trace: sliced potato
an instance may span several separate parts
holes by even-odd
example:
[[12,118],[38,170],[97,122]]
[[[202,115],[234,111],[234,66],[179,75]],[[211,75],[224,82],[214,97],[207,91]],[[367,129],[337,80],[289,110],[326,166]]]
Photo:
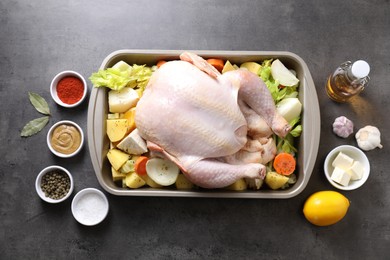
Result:
[[128,120],[126,119],[108,119],[106,120],[107,128],[107,134],[111,142],[116,142],[121,140],[126,135],[128,128]]
[[145,185],[146,183],[138,174],[134,172],[129,172],[131,173],[126,174],[125,181],[127,187],[135,189],[139,188]]
[[119,119],[120,117],[120,113],[110,113],[107,115],[107,119]]
[[194,186],[194,184],[189,181],[184,174],[179,174],[176,180],[175,185],[177,189],[181,190],[185,190],[192,189]]
[[265,179],[265,183],[272,189],[274,190],[279,189],[288,182],[289,178],[286,176],[279,174],[275,172],[267,172]]
[[256,74],[256,76],[261,68],[261,65],[255,62],[246,62],[242,64],[241,64],[240,68],[245,68],[250,71]]
[[111,170],[113,181],[115,181],[113,182],[120,181],[127,176],[126,175],[126,174],[120,172],[114,169],[116,168],[112,167],[111,166]]
[[110,149],[107,154],[107,157],[110,163],[115,170],[119,170],[122,166],[130,157],[130,155],[119,150],[114,148],[115,149]]
[[222,73],[228,72],[229,71],[236,70],[236,68],[231,64],[229,60],[227,60],[224,65],[223,70],[222,68]]
[[128,127],[127,134],[131,132],[136,128],[135,121],[135,116],[136,108],[134,107],[125,112],[126,113],[121,114],[120,118],[129,120],[128,121]]
[[245,180],[245,179],[242,178],[242,179],[237,180],[237,181],[230,185],[226,187],[226,189],[236,191],[242,191],[247,189],[247,184]]
[[156,182],[147,175],[138,175],[147,183],[145,184],[152,188],[160,188],[163,186],[156,183]]

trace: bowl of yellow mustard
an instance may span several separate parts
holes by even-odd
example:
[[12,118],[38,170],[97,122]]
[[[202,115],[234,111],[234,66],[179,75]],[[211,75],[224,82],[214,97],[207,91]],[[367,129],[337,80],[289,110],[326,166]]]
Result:
[[67,158],[71,157],[75,155],[82,149],[84,142],[84,135],[83,131],[79,125],[72,121],[68,120],[64,120],[56,123],[49,129],[47,136],[47,144],[51,152],[58,157]]

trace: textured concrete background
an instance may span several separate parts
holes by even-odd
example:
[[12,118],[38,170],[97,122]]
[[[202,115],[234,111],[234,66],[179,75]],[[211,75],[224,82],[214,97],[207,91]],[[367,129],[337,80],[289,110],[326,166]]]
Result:
[[[156,1],[45,1],[1,0],[0,5],[0,133],[1,138],[0,159],[0,259],[106,259],[110,257],[117,259],[137,258],[142,259],[297,259],[301,258],[332,259],[384,259],[390,244],[390,218],[389,131],[390,33],[390,4],[388,0],[360,1]],[[69,200],[59,205],[47,205],[35,194],[34,181],[39,171],[48,165],[57,164],[67,167],[74,175],[76,192],[89,186],[101,189],[93,171],[87,147],[74,159],[60,159],[50,154],[45,140],[48,127],[61,119],[70,119],[80,124],[86,132],[88,101],[76,109],[62,109],[50,99],[49,86],[52,79],[58,72],[68,69],[76,70],[87,77],[98,68],[105,57],[114,50],[125,49],[194,49],[291,51],[299,55],[306,61],[316,84],[321,111],[322,132],[318,159],[308,186],[300,195],[288,200],[259,200],[119,197],[107,194],[110,204],[109,216],[102,224],[95,227],[85,227],[78,224],[71,215]],[[302,213],[303,203],[310,194],[320,190],[333,189],[324,177],[323,164],[327,152],[339,144],[356,144],[353,138],[342,140],[331,133],[331,124],[338,115],[345,115],[354,120],[356,126],[375,125],[382,131],[382,143],[385,147],[366,153],[371,162],[371,176],[363,187],[355,191],[341,192],[352,201],[347,217],[334,226],[319,228],[307,223]],[[336,104],[326,97],[324,86],[327,76],[344,60],[366,59],[371,65],[371,84],[361,96],[364,101],[354,104]],[[20,131],[26,122],[40,116],[28,102],[28,91],[39,93],[48,100],[52,113],[49,125],[40,133],[27,139],[19,137]]]

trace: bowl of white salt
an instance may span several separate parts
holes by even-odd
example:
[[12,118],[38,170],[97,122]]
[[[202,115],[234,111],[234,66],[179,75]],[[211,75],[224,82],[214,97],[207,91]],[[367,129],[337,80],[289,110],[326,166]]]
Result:
[[78,192],[75,196],[72,201],[71,208],[72,213],[75,219],[81,224],[88,226],[92,226],[96,225],[100,223],[104,220],[108,213],[109,208],[109,204],[107,199],[103,192],[97,189],[93,188],[87,188]]

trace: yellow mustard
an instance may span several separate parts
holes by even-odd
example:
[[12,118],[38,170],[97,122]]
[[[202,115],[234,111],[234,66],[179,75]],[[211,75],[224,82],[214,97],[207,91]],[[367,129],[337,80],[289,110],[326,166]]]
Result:
[[77,128],[71,125],[65,124],[61,124],[55,128],[51,137],[51,144],[54,150],[60,153],[66,154],[70,154],[76,151],[79,147],[81,143],[81,135]]

